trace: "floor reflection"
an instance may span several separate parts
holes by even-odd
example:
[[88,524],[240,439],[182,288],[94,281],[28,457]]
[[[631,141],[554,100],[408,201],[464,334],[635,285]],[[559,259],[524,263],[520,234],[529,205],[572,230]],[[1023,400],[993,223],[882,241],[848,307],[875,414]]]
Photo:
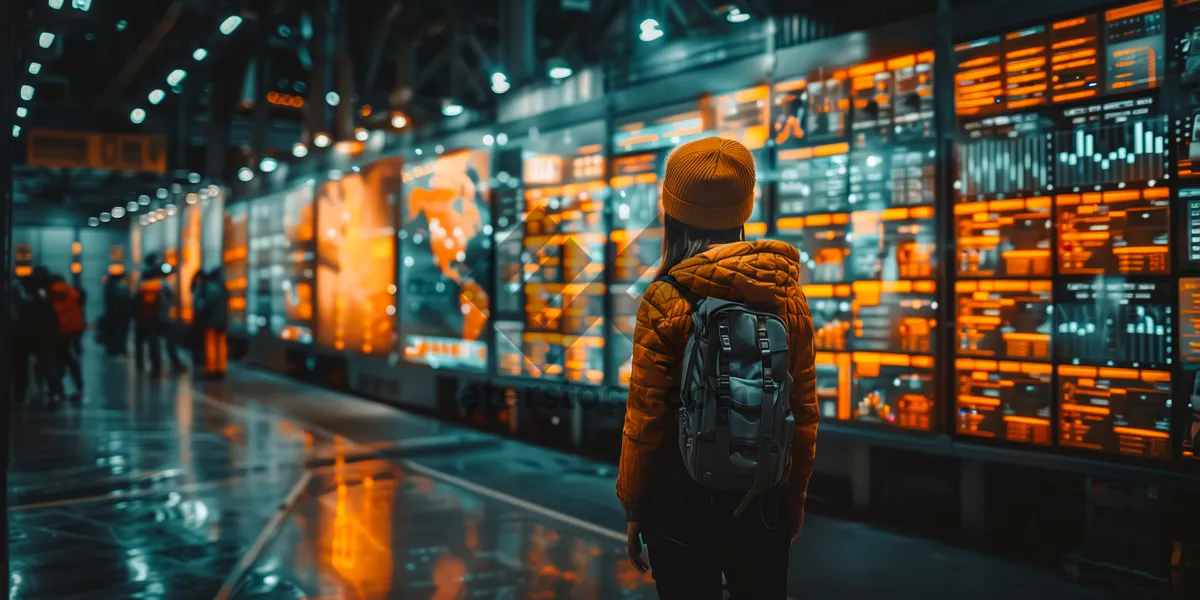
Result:
[[630,567],[619,544],[474,495],[380,461],[330,467],[313,480],[309,499],[298,506],[274,543],[240,587],[236,598],[338,598],[368,600],[387,598],[457,600],[465,598],[512,599],[565,599],[654,598],[651,581]]

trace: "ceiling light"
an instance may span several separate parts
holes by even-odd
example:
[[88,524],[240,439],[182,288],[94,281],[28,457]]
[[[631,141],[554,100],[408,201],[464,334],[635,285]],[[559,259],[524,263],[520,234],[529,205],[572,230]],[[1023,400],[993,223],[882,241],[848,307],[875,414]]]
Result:
[[440,144],[439,144],[435,146],[435,153],[440,154],[444,153],[444,146]]
[[511,87],[506,75],[501,72],[494,72],[491,77],[491,87],[493,92],[497,94],[502,94],[508,91]]
[[107,222],[111,221],[112,218],[110,213],[106,212],[102,212],[99,217],[100,222]]
[[200,198],[199,194],[193,192],[188,194],[187,194],[185,199],[186,203],[190,205],[194,205],[198,203]]
[[169,216],[175,216],[177,210],[175,204],[168,204],[166,208],[166,214]]
[[182,82],[187,77],[187,71],[180,69],[174,69],[167,77],[166,82],[171,86],[175,86]]
[[201,177],[199,173],[193,172],[189,174],[188,179],[189,183],[196,184],[200,183]]
[[500,145],[505,145],[508,141],[508,137],[506,133],[501,133],[496,136],[496,142]]
[[25,118],[28,113],[28,109],[25,107],[17,107],[16,112],[16,116],[19,118]]
[[195,61],[203,61],[208,55],[208,51],[204,48],[198,48],[193,52],[192,56]]
[[111,210],[111,214],[113,218],[118,219],[123,217],[126,213],[125,209],[120,206],[116,206]]
[[118,32],[122,32],[128,27],[128,22],[124,20],[121,20],[116,23],[115,27]]
[[27,101],[31,101],[34,96],[34,86],[28,85],[22,85],[20,89],[20,96],[22,100]]
[[326,94],[325,98],[326,102],[329,106],[337,106],[340,101],[340,97],[338,93],[333,91],[331,91]]
[[167,188],[159,188],[157,191],[157,197],[160,199],[166,199],[169,194]]
[[320,148],[324,148],[328,147],[331,143],[331,138],[327,134],[323,133],[317,133],[314,137],[313,141],[316,146]]
[[570,77],[573,73],[573,69],[562,59],[554,59],[549,63],[548,75],[551,79],[560,80]]
[[415,150],[415,154],[418,155],[418,156],[423,154],[423,150],[420,148],[416,148]]
[[138,202],[139,204],[144,206],[149,204],[151,202],[151,198],[147,195],[139,195]]
[[171,192],[175,194],[178,194],[182,192],[182,188],[181,184],[177,183],[173,183],[171,186]]
[[48,49],[53,43],[55,38],[55,34],[48,32],[44,32],[40,34],[38,40],[39,46],[44,49]]
[[464,112],[463,106],[453,101],[448,100],[443,103],[441,111],[445,117],[452,117],[460,115]]
[[132,110],[130,114],[130,119],[132,123],[136,124],[140,124],[145,120],[146,114],[145,110],[139,107]]
[[238,172],[238,179],[243,182],[247,182],[251,181],[254,177],[254,171],[246,167],[241,167]]
[[14,138],[16,138],[20,136],[21,132],[21,127],[18,125],[14,124],[12,128],[12,134]]
[[28,68],[28,72],[32,75],[36,75],[40,73],[42,66],[39,62],[31,62]]
[[[87,222],[89,226],[93,227],[97,227],[100,223],[99,219],[95,217],[90,217]],[[61,3],[60,1],[60,5],[61,7]]]
[[654,19],[645,19],[640,24],[640,30],[639,39],[644,42],[648,42],[656,40],[663,37],[664,33],[660,27],[659,22]]
[[735,6],[728,11],[726,15],[726,20],[731,23],[741,23],[750,20],[751,16],[748,14],[741,12],[739,8]]
[[485,134],[482,139],[484,146],[491,146],[494,144],[495,140],[494,136],[490,134]]
[[72,0],[72,7],[79,10],[85,12],[89,11],[93,0]]
[[165,92],[160,89],[154,89],[149,93],[148,98],[149,102],[153,105],[158,105],[165,97]]
[[362,142],[366,142],[369,138],[369,133],[366,129],[362,128],[358,128],[355,132],[355,140]]
[[237,15],[233,15],[224,20],[219,26],[219,30],[222,34],[229,35],[233,33],[238,28],[242,22],[242,18]]
[[207,188],[210,196],[215,197],[220,193],[220,189],[217,185],[213,184]]
[[139,210],[140,206],[137,201],[131,201],[126,204],[126,212],[136,212]]
[[56,10],[60,10],[63,6],[65,0],[49,0],[48,4],[51,9]]
[[308,153],[308,149],[306,145],[298,142],[299,143],[294,144],[292,151],[294,157],[301,158],[305,157]]
[[259,167],[262,172],[266,173],[270,173],[276,170],[278,166],[278,162],[275,158],[271,157],[264,157],[260,163]]
[[407,118],[402,114],[398,113],[394,113],[391,118],[391,124],[393,128],[401,129],[407,125]]

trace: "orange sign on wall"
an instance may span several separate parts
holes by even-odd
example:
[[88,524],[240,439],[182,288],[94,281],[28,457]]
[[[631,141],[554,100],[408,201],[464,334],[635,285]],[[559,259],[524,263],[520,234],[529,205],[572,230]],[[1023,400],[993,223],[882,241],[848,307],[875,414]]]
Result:
[[27,163],[31,166],[58,168],[87,168],[158,173],[165,173],[167,168],[165,136],[143,135],[105,134],[35,129],[30,131],[28,138]]

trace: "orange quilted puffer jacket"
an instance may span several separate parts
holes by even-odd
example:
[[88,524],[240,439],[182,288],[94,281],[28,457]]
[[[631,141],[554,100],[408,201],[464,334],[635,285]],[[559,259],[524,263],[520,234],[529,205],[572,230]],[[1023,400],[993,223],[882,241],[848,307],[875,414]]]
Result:
[[[800,287],[800,266],[797,248],[784,242],[766,240],[718,245],[681,262],[668,274],[700,296],[739,301],[758,307],[773,307],[788,326],[791,373],[793,380],[790,402],[796,424],[789,476],[792,493],[792,512],[798,526],[802,521],[805,495],[814,464],[818,417],[814,357],[814,332],[808,303]],[[662,281],[652,283],[645,292],[637,316],[632,376],[627,403],[617,491],[629,521],[639,521],[641,507],[658,451],[678,452],[675,438],[679,393],[676,383],[686,342],[693,326],[690,307],[675,288]]]

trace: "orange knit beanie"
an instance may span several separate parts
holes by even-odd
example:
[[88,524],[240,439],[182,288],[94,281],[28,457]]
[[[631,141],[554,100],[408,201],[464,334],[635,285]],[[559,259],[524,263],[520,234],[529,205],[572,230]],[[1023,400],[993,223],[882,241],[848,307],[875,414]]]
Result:
[[710,137],[682,145],[671,154],[667,162],[662,193],[662,204],[665,213],[676,220],[696,228],[713,230],[732,229],[742,226],[752,216],[756,176],[753,157],[743,145],[735,141]]

